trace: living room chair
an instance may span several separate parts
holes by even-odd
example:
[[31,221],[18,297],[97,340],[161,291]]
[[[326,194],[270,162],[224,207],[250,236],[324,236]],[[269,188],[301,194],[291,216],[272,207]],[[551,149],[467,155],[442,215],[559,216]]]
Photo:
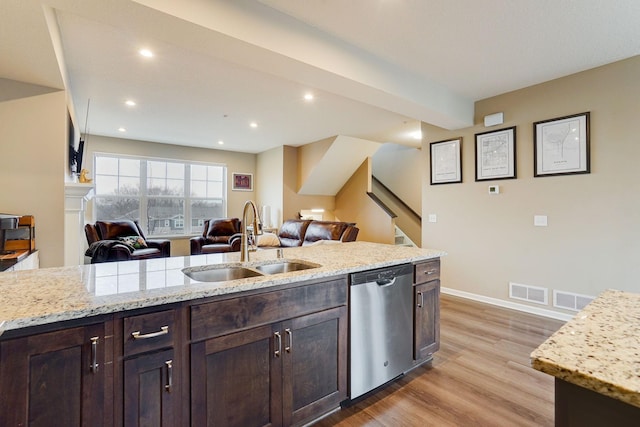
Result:
[[221,218],[217,219],[204,220],[202,235],[190,238],[190,243],[191,255],[217,253],[236,252],[240,251],[241,238],[242,232],[240,218]]
[[98,221],[94,224],[85,224],[85,233],[89,247],[84,255],[91,257],[91,263],[134,260],[170,257],[170,241],[166,239],[147,239],[137,221],[125,220],[119,221]]

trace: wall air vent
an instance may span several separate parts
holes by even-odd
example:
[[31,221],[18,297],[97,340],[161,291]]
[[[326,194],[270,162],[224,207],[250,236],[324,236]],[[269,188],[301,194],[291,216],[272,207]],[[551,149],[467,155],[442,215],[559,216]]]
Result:
[[555,290],[553,292],[553,306],[559,308],[565,309],[573,311],[579,311],[583,309],[586,305],[594,299],[594,297],[590,296]]
[[548,305],[548,289],[544,288],[520,284],[509,282],[509,296],[510,298],[539,304]]

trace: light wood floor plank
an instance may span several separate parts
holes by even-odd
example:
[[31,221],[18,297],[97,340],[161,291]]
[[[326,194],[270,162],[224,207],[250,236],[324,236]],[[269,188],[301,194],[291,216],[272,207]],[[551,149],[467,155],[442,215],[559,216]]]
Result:
[[441,347],[430,364],[415,369],[378,392],[315,423],[314,427],[338,426],[342,427],[453,426],[553,426],[554,387],[553,378],[532,369],[529,363],[529,354],[564,323],[563,322],[450,296],[444,294],[441,298]]

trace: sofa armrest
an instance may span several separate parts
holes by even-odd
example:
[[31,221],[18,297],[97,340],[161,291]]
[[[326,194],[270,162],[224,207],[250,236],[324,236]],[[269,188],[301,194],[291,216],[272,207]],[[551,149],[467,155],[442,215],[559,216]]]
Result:
[[236,233],[229,237],[228,245],[229,244],[231,248],[232,252],[240,251],[241,247],[242,235],[242,233]]
[[357,236],[359,232],[359,228],[358,228],[354,226],[348,226],[343,233],[340,240],[342,242],[351,242],[356,241]]
[[159,249],[163,256],[164,257],[169,257],[170,255],[170,244],[171,244],[170,240],[166,239],[148,239],[147,241],[146,239],[147,246],[151,248],[155,248]]
[[206,241],[204,237],[200,236],[195,236],[197,237],[192,237],[190,240],[190,253],[191,255],[195,255],[202,254],[202,247],[205,245]]

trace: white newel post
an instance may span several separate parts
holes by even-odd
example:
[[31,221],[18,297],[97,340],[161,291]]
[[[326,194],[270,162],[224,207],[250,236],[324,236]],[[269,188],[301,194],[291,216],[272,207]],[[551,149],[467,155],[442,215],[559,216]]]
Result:
[[93,197],[93,184],[69,183],[65,183],[65,208],[64,241],[64,265],[68,266],[84,264],[84,244],[85,238],[84,233],[85,203]]

